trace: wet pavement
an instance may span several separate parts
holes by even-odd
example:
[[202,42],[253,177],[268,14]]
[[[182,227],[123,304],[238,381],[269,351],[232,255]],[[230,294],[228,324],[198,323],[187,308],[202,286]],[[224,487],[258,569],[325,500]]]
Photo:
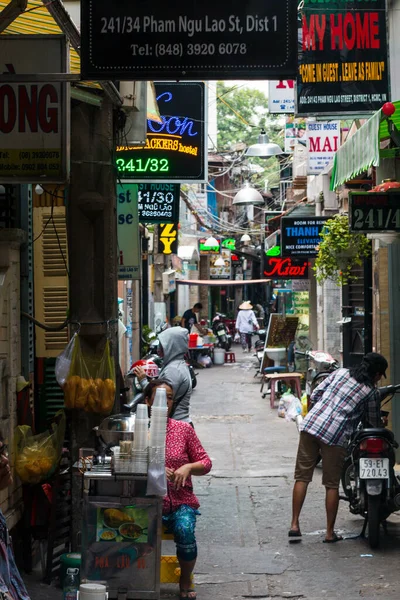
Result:
[[[303,541],[298,544],[288,544],[287,533],[290,519],[293,470],[298,436],[295,425],[277,417],[277,411],[270,409],[268,398],[261,399],[259,378],[254,378],[254,359],[235,347],[237,363],[200,370],[198,388],[193,392],[192,415],[196,430],[213,461],[213,469],[209,475],[195,480],[195,489],[201,503],[201,516],[198,520],[197,532],[199,556],[195,572],[196,589],[200,600],[257,598],[261,600],[288,598],[313,600],[356,599],[398,599],[400,591],[398,565],[400,558],[400,516],[394,515],[390,519],[388,535],[383,536],[380,550],[371,551],[366,540],[356,537],[362,529],[362,520],[350,514],[346,505],[341,503],[337,523],[338,529],[348,539],[333,545],[323,545],[325,523],[324,504],[324,490],[321,484],[321,473],[317,471],[307,497],[301,523]],[[38,583],[33,575],[26,579],[33,600],[59,600],[62,594],[58,589]],[[176,586],[163,586],[162,599],[177,597]]]

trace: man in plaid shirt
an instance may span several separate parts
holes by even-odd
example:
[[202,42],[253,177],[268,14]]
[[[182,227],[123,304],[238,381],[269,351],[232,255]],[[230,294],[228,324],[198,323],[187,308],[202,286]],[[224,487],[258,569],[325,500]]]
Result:
[[375,386],[387,370],[388,364],[382,354],[370,353],[364,356],[360,365],[350,369],[340,369],[331,374],[317,387],[312,396],[313,407],[302,422],[295,471],[295,483],[293,491],[292,522],[289,534],[289,541],[298,541],[302,538],[299,523],[300,513],[306,496],[308,485],[312,479],[314,469],[320,456],[322,456],[322,482],[326,489],[327,532],[324,543],[333,543],[343,539],[334,530],[339,502],[339,484],[346,453],[347,443],[352,433],[362,419],[377,428],[381,423],[379,394]]

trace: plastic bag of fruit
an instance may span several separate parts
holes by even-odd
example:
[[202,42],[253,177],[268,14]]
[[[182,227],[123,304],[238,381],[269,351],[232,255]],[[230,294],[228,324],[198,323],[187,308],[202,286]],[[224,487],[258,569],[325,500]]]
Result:
[[65,407],[71,409],[84,410],[85,412],[106,415],[110,414],[114,405],[116,387],[115,366],[111,355],[110,344],[108,339],[103,350],[99,352],[87,350],[83,353],[80,337],[76,334],[72,354],[70,368],[63,386]]
[[51,426],[51,430],[37,435],[33,434],[31,427],[27,426],[18,426],[15,431],[14,440],[14,445],[15,467],[17,473],[23,483],[37,484],[49,478],[54,472],[59,462],[65,436],[66,420],[64,411],[58,411]]

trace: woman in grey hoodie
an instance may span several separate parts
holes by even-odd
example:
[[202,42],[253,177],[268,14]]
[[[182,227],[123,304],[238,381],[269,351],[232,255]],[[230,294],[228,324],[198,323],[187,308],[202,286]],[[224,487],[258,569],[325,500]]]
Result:
[[[163,359],[163,365],[159,374],[159,378],[166,379],[171,383],[174,390],[175,398],[175,409],[170,418],[191,423],[190,412],[190,401],[192,390],[192,386],[189,368],[186,363],[185,356],[188,351],[188,344],[189,334],[186,328],[178,327],[174,327],[165,330],[158,335],[159,343],[160,341],[158,352]],[[144,371],[140,366],[133,370],[140,382],[142,389],[146,387],[149,382]]]

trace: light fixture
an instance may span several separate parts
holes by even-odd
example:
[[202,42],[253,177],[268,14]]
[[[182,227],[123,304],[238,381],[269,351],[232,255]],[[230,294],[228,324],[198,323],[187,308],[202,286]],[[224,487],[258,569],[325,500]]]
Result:
[[214,265],[216,267],[221,267],[225,266],[225,260],[220,256],[215,260]]
[[243,234],[241,238],[240,239],[241,242],[246,243],[247,243],[251,241],[251,237],[247,234]]
[[279,145],[269,141],[269,137],[263,129],[258,138],[258,143],[253,145],[249,146],[245,154],[247,156],[262,158],[268,158],[279,155],[283,154],[283,150],[281,149]]
[[233,205],[264,205],[265,203],[263,196],[248,182],[245,182],[243,187],[235,196],[233,200]]
[[219,241],[212,235],[205,241],[204,246],[209,247],[219,247]]
[[40,196],[44,193],[44,191],[43,187],[39,184],[38,183],[35,187],[35,193]]

